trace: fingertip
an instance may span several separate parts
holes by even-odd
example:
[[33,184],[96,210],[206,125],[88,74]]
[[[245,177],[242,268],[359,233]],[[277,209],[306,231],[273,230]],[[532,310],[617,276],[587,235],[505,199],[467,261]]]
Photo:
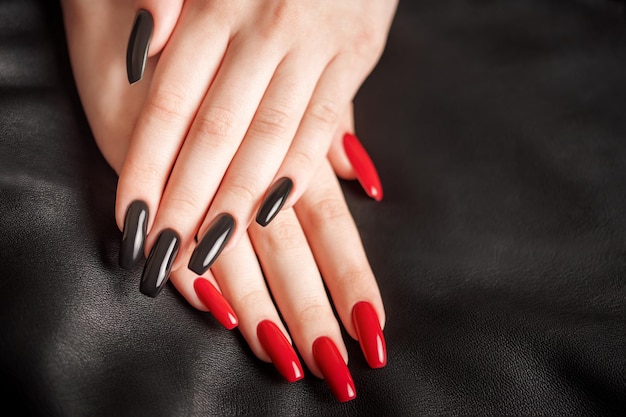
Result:
[[342,179],[347,180],[353,180],[357,178],[356,173],[346,154],[343,144],[343,133],[340,137],[335,139],[331,144],[328,154],[328,159],[336,175]]
[[182,10],[183,0],[138,0],[137,5],[138,14],[142,10],[149,12],[153,19],[153,31],[149,46],[147,53],[148,57],[152,57],[160,53],[167,43],[174,29]]

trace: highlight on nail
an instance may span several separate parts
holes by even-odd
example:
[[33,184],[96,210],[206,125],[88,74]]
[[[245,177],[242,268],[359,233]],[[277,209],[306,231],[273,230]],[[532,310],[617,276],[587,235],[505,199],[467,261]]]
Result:
[[356,397],[356,389],[351,374],[338,349],[330,337],[322,336],[313,341],[313,355],[316,363],[323,375],[326,382],[336,398],[342,402],[350,401]]
[[235,220],[230,214],[222,213],[212,222],[204,236],[193,252],[188,265],[189,269],[199,275],[204,274],[210,268],[226,245],[231,237],[235,227]]
[[238,326],[238,318],[235,312],[223,295],[219,292],[211,282],[204,278],[200,277],[194,281],[194,289],[199,299],[208,309],[211,313],[226,329],[231,330]]
[[129,270],[135,267],[143,258],[143,253],[147,230],[148,215],[149,211],[146,202],[139,200],[135,200],[128,206],[125,217],[122,238],[119,255],[119,263],[120,267]]
[[275,323],[269,320],[262,320],[257,327],[257,336],[264,350],[270,357],[274,365],[281,375],[289,382],[294,382],[303,378],[303,370],[299,359],[293,347],[281,330]]
[[143,270],[140,286],[140,291],[145,295],[152,297],[156,297],[160,292],[169,279],[171,268],[178,253],[180,242],[180,237],[173,229],[165,229],[159,235],[150,253]]
[[132,84],[142,79],[144,74],[148,51],[154,28],[154,21],[151,13],[145,9],[141,9],[137,13],[129,39],[126,58],[127,74],[129,83]]
[[367,194],[376,201],[381,201],[383,197],[383,191],[381,182],[375,166],[366,150],[356,136],[350,133],[345,133],[343,139],[344,149],[348,158],[356,173],[357,179]]
[[362,301],[355,304],[352,311],[352,319],[357,335],[358,340],[362,351],[368,364],[372,368],[381,368],[385,366],[387,362],[387,358],[386,343],[376,311],[370,303],[365,301]]
[[293,188],[293,182],[289,177],[284,177],[279,179],[271,186],[258,211],[256,219],[257,223],[264,227],[268,225],[273,220],[285,203]]

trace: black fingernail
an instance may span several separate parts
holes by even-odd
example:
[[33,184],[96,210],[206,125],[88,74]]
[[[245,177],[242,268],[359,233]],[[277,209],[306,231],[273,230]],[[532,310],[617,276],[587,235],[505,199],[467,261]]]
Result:
[[212,223],[204,236],[194,251],[190,259],[188,266],[189,269],[199,275],[201,275],[207,271],[217,258],[227,243],[235,227],[235,219],[229,214],[223,213],[216,218]]
[[160,292],[168,280],[172,266],[178,252],[180,241],[179,235],[174,231],[170,229],[165,229],[159,235],[156,242],[149,255],[144,268],[140,285],[140,291],[145,295],[151,297],[156,297]]
[[270,189],[259,210],[256,219],[257,223],[264,227],[268,225],[278,213],[284,204],[293,187],[293,183],[291,179],[286,177],[283,177],[275,182]]
[[129,270],[135,267],[143,257],[143,251],[147,230],[148,215],[149,213],[147,204],[139,199],[130,204],[126,212],[122,239],[119,256],[119,263],[120,267]]
[[142,79],[147,58],[147,54],[154,26],[154,22],[151,13],[146,10],[140,9],[136,16],[129,40],[127,51],[127,72],[129,83],[132,84]]

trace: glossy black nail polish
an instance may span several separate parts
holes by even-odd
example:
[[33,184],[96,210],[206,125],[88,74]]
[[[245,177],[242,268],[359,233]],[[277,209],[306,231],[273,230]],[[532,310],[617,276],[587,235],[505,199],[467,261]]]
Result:
[[283,177],[275,182],[270,189],[262,204],[261,205],[256,218],[257,223],[264,227],[268,225],[278,213],[284,204],[293,188],[293,183],[291,179],[286,177]]
[[119,263],[120,267],[129,270],[135,267],[143,257],[143,251],[147,230],[148,215],[149,213],[147,204],[139,199],[130,204],[126,212],[122,239],[119,256]]
[[140,291],[145,295],[151,297],[156,297],[169,279],[171,268],[179,250],[180,238],[176,232],[170,229],[165,229],[159,235],[156,242],[149,255],[144,268],[140,285]]
[[154,27],[154,21],[151,13],[146,10],[142,9],[137,13],[130,37],[127,49],[127,72],[129,83],[132,84],[142,79],[146,63],[148,50]]
[[201,275],[206,272],[217,258],[229,240],[235,227],[235,219],[229,214],[223,213],[216,218],[212,223],[204,236],[194,251],[190,259],[188,266],[189,269],[199,275]]

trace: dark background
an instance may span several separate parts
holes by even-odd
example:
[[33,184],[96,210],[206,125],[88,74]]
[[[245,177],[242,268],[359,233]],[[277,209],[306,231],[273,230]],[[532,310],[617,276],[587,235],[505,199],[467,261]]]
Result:
[[255,358],[237,331],[227,333],[209,314],[195,311],[168,285],[156,300],[138,293],[139,273],[117,268],[120,233],[114,222],[115,175],[96,149],[75,92],[57,3],[31,0],[0,0],[0,373],[2,405],[20,415],[65,416],[334,415],[619,415],[626,411],[626,12],[624,2],[595,0],[465,0],[401,1],[384,56],[355,99],[356,131],[378,167],[386,194],[381,204],[367,198],[356,182],[342,183],[387,306],[388,367],[369,370],[355,341],[346,336],[358,398],[343,405],[337,402],[324,382],[312,376],[288,385],[271,366]]

